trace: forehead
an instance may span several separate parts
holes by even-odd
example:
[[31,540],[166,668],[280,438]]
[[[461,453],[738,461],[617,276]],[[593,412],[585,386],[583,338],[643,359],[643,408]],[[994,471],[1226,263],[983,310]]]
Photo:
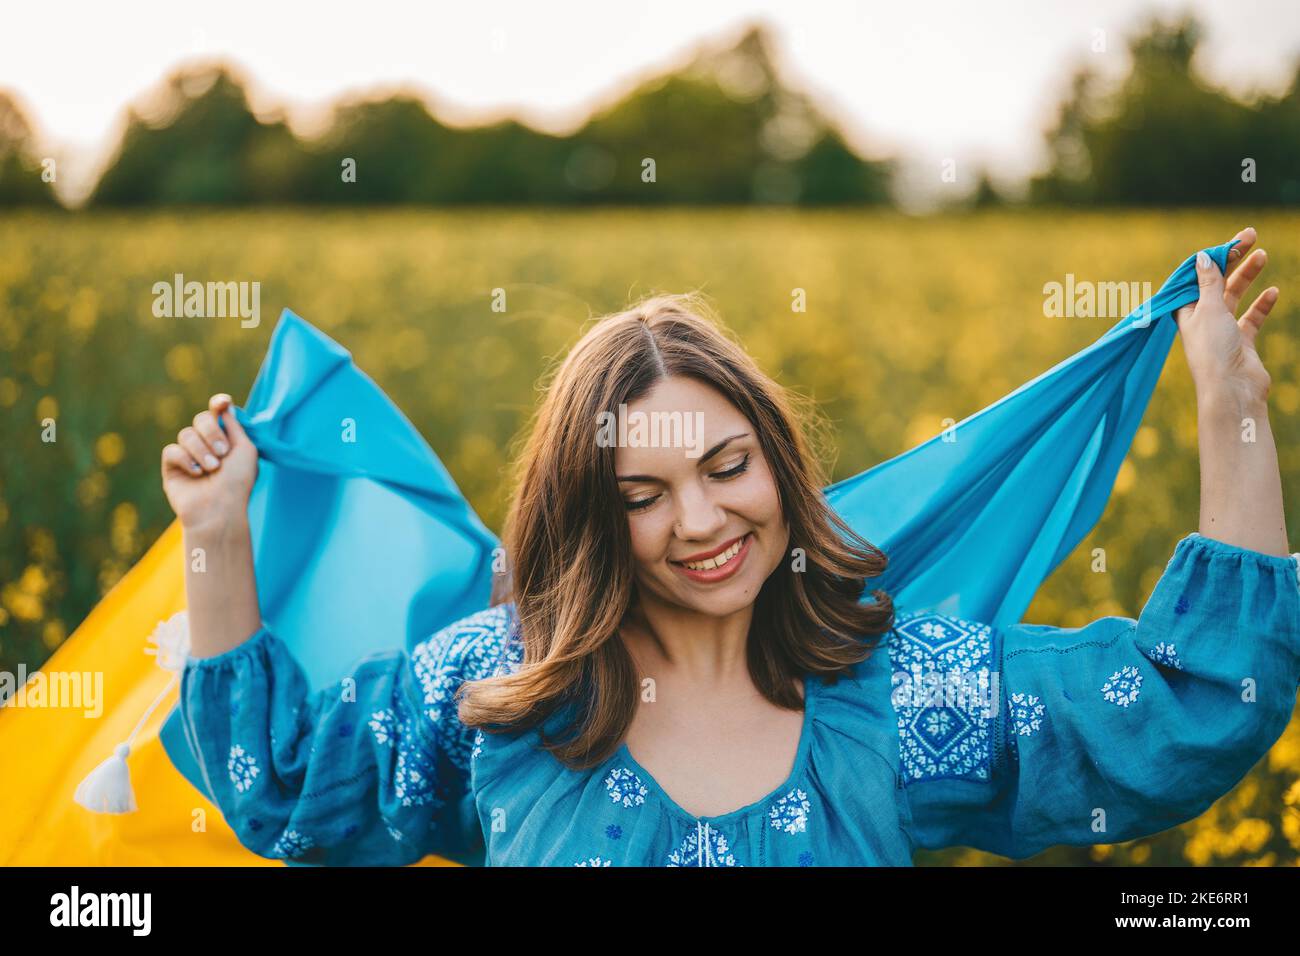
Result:
[[[642,471],[649,472],[678,464],[693,468],[698,462],[700,452],[733,435],[746,432],[753,434],[753,428],[741,411],[713,386],[682,376],[671,376],[662,380],[647,394],[626,405],[628,442],[618,442],[615,452],[616,471],[620,474]],[[684,440],[679,442],[655,441],[671,434],[679,434]],[[643,430],[638,441],[634,429],[638,424]]]

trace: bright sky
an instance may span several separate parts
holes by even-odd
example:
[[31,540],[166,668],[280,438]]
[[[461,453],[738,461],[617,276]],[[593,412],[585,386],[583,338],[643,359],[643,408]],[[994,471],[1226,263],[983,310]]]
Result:
[[[1124,38],[1152,11],[1195,10],[1207,29],[1199,64],[1210,78],[1239,93],[1283,90],[1300,58],[1300,4],[1295,0],[1091,0],[1087,5],[1055,0],[924,0],[852,3],[844,0],[651,0],[647,2],[499,0],[451,4],[426,0],[298,3],[243,0],[186,5],[175,0],[66,0],[56,6],[26,1],[7,4],[0,33],[0,87],[15,92],[37,126],[43,154],[60,158],[60,187],[74,193],[88,182],[117,139],[126,105],[145,94],[179,63],[217,56],[234,62],[251,81],[255,106],[287,104],[300,125],[338,94],[401,86],[421,88],[445,120],[467,124],[511,114],[544,129],[567,131],[646,74],[678,64],[699,44],[732,40],[749,20],[761,19],[775,28],[780,63],[788,81],[814,94],[859,150],[867,154],[901,153],[923,179],[945,158],[992,163],[995,175],[1011,181],[1038,166],[1042,129],[1050,120],[1074,65],[1087,62],[1112,75],[1125,68]],[[1107,53],[1092,52],[1096,30],[1105,31]]]

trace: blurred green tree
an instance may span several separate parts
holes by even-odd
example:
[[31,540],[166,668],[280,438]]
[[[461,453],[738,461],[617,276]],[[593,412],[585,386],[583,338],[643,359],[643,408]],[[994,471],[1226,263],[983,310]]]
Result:
[[4,91],[0,91],[0,207],[29,206],[57,206],[57,201],[50,185],[42,176],[40,162],[34,153],[33,133],[31,125],[14,97]]
[[1300,166],[1295,159],[1300,143],[1300,72],[1285,95],[1244,103],[1206,85],[1193,70],[1193,58],[1203,33],[1198,19],[1188,15],[1171,22],[1154,20],[1128,43],[1133,66],[1119,87],[1109,94],[1101,92],[1096,74],[1086,69],[1075,73],[1070,94],[1060,108],[1056,124],[1046,135],[1050,159],[1048,171],[1030,181],[1030,197],[1032,201],[1073,204],[1205,205],[1295,203],[1300,197]]
[[744,204],[754,202],[824,204],[888,202],[893,164],[860,158],[806,96],[780,82],[765,28],[755,25],[727,50],[701,52],[682,70],[645,82],[567,137],[548,135],[512,121],[462,130],[442,124],[421,99],[407,95],[378,100],[352,100],[337,105],[323,134],[300,141],[279,117],[261,120],[251,111],[242,83],[224,65],[184,69],[169,77],[145,115],[132,111],[119,149],[90,199],[94,205],[297,203],[397,204],[536,203],[561,204]]

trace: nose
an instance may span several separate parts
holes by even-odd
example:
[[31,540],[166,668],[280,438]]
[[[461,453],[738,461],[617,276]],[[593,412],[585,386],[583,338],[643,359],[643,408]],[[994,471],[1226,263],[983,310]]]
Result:
[[697,484],[693,484],[676,496],[677,506],[677,518],[675,527],[677,535],[686,540],[710,542],[716,542],[716,537],[725,528],[727,520],[725,511],[713,501],[711,496],[706,489]]

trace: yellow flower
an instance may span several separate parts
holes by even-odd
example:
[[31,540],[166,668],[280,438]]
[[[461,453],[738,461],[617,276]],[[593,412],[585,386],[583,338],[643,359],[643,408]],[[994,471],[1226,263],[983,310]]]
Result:
[[95,453],[100,463],[106,467],[113,467],[122,461],[125,451],[125,443],[119,434],[112,432],[99,436],[95,444]]
[[42,633],[42,638],[46,647],[52,650],[56,648],[63,642],[66,637],[66,629],[62,621],[56,618],[45,623]]

